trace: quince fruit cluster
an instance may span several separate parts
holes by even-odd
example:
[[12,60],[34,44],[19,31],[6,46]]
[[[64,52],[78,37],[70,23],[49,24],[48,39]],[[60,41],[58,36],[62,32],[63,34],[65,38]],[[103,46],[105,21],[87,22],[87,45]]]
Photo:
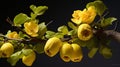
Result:
[[54,56],[58,53],[59,53],[62,60],[66,62],[72,61],[75,62],[80,62],[82,60],[83,56],[81,47],[77,44],[73,44],[75,43],[71,44],[67,42],[62,42],[59,38],[55,37],[53,37],[49,39],[46,43],[44,48],[45,54],[49,56],[49,57],[53,57]]

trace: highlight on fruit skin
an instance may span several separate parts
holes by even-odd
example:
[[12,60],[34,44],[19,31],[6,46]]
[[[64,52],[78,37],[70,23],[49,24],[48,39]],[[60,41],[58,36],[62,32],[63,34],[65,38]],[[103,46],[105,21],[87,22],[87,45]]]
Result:
[[62,45],[62,41],[58,38],[57,37],[53,37],[49,39],[48,39],[44,47],[44,50],[45,54],[49,56],[50,57],[52,57],[56,55],[59,51]]
[[0,57],[6,58],[10,57],[13,53],[14,51],[14,47],[11,43],[7,42],[3,44],[0,49],[1,53],[2,56]]
[[67,62],[71,61],[71,57],[73,50],[72,46],[68,43],[66,42],[64,42],[60,50],[60,56],[63,61]]
[[79,24],[78,31],[78,38],[83,41],[87,41],[88,40],[93,36],[93,32],[91,26],[88,24],[81,24],[80,26]]
[[71,61],[76,62],[80,62],[82,60],[83,56],[82,50],[80,46],[81,45],[75,44],[71,44],[71,45],[73,49],[71,60]]
[[32,65],[34,62],[36,58],[36,54],[32,49],[32,52],[25,56],[25,54],[22,58],[22,62],[27,66],[32,66]]

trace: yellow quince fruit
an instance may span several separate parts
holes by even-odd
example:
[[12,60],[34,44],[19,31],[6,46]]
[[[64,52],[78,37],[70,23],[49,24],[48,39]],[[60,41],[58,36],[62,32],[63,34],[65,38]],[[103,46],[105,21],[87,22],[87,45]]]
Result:
[[39,30],[39,26],[36,22],[32,21],[28,22],[25,22],[24,24],[24,28],[26,29],[24,29],[26,33],[33,37],[37,37],[39,35],[37,34]]
[[7,42],[5,43],[1,46],[0,50],[2,53],[2,57],[7,58],[11,56],[13,54],[14,50],[14,46],[10,43]]
[[71,45],[73,49],[71,60],[74,62],[80,62],[82,60],[83,56],[81,47],[77,44],[71,44]]
[[93,32],[91,26],[88,24],[81,24],[78,28],[78,38],[81,40],[86,41],[90,39],[93,35]]
[[22,62],[27,66],[32,66],[32,65],[36,58],[36,54],[32,49],[32,52],[27,55],[24,55],[22,58]]
[[72,46],[68,43],[66,42],[64,42],[60,50],[60,56],[63,61],[68,62],[72,59],[71,58],[73,50]]
[[58,38],[57,37],[53,37],[49,39],[46,43],[44,47],[45,54],[49,56],[50,57],[52,57],[56,55],[59,51],[62,45],[62,41]]
[[93,6],[88,7],[86,10],[86,7],[83,11],[79,10],[75,10],[72,15],[74,17],[71,19],[74,23],[78,24],[83,23],[91,24],[95,18],[97,13],[96,12],[95,7]]

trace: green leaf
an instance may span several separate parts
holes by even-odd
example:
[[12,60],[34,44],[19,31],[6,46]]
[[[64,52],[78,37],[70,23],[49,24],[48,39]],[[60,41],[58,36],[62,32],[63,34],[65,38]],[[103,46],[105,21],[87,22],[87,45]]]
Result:
[[56,33],[55,34],[54,36],[59,38],[63,38],[64,36],[64,34],[62,33],[58,33],[60,32]]
[[47,31],[45,37],[49,39],[49,38],[54,37],[63,38],[64,36],[64,34],[60,32],[56,32],[58,33],[51,31]]
[[99,42],[97,38],[95,37],[93,37],[89,40],[85,42],[87,43],[86,47],[91,50],[92,48],[97,47],[97,46]]
[[30,5],[30,9],[34,12],[36,10],[36,6],[34,5]]
[[68,32],[68,35],[77,36],[77,30],[72,30]]
[[40,15],[44,14],[44,12],[49,8],[46,6],[38,6],[35,11],[35,14]]
[[24,23],[29,20],[30,20],[30,16],[29,18],[26,14],[22,13],[19,13],[19,14],[15,16],[13,22],[14,20],[14,25],[17,26],[22,26],[20,25]]
[[8,30],[7,33],[8,34],[12,32],[11,30]]
[[97,1],[91,2],[86,5],[87,9],[89,6],[95,6],[97,12],[99,16],[102,16],[105,11],[107,8],[106,6],[102,1],[98,0]]
[[33,48],[33,50],[37,52],[39,54],[44,53],[44,49],[45,43],[41,43],[43,42],[36,44]]
[[99,48],[92,48],[88,54],[89,59],[90,58],[93,58],[96,53],[97,53],[98,49]]
[[47,29],[47,28],[44,22],[42,23],[40,23],[39,26],[39,32],[38,30],[39,37],[41,37],[46,33]]
[[68,25],[71,29],[76,30],[77,28],[72,22],[68,22]]
[[34,51],[31,49],[22,49],[22,53],[26,56],[30,54],[30,53]]
[[73,41],[73,43],[76,43],[83,47],[87,47],[88,49],[92,49],[92,48],[97,46],[98,40],[97,42],[96,38],[92,37],[94,38],[91,38],[91,39],[87,41],[83,41],[78,38],[74,38]]
[[36,19],[37,15],[38,14],[34,14],[32,11],[30,15],[32,20]]
[[23,56],[21,51],[19,51],[15,53],[10,56],[7,60],[12,66],[15,66],[16,64],[22,56]]
[[38,15],[43,15],[44,13],[48,8],[47,6],[40,6],[36,7],[35,5],[30,5],[30,9],[34,12],[31,12],[30,16],[31,14],[31,19],[35,19]]
[[104,57],[104,58],[108,59],[112,57],[112,53],[110,48],[104,47],[101,52]]
[[19,36],[22,38],[29,37],[29,36],[25,34],[21,31],[19,31]]
[[103,19],[102,23],[101,21],[101,26],[104,27],[108,27],[106,26],[112,25],[113,22],[117,20],[117,18],[113,17],[108,17],[110,18]]
[[86,47],[87,43],[86,41],[83,41],[77,38],[74,38],[73,41],[73,43],[76,43],[83,47]]
[[46,33],[45,37],[49,39],[50,38],[54,36],[55,34],[55,32],[51,31],[46,31]]
[[58,27],[58,32],[60,32],[64,34],[64,35],[67,34],[68,34],[68,30],[67,26],[63,25],[63,26]]

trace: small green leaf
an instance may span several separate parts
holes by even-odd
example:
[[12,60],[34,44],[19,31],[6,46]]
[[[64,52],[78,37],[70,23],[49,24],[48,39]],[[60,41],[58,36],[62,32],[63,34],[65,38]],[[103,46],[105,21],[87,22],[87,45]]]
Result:
[[38,16],[32,12],[31,11],[30,17],[31,15],[31,19],[33,19],[33,20]]
[[72,30],[68,32],[68,35],[77,36],[77,30]]
[[63,38],[64,36],[64,34],[62,33],[58,33],[60,32],[56,33],[55,34],[54,36],[59,38]]
[[46,6],[39,6],[35,9],[34,13],[38,15],[40,15],[44,14],[44,12],[49,8]]
[[89,40],[85,42],[87,43],[86,47],[91,50],[93,48],[97,46],[99,42],[97,38],[95,37],[93,37]]
[[97,53],[98,49],[99,48],[92,48],[88,54],[89,59],[90,58],[93,58],[96,53]]
[[89,6],[95,6],[97,12],[99,16],[102,16],[105,11],[107,8],[106,6],[102,1],[98,0],[97,1],[91,2],[86,5],[87,9]]
[[31,49],[22,49],[22,53],[27,56],[28,55],[32,52],[34,51]]
[[55,32],[51,31],[46,31],[46,33],[45,37],[49,39],[50,38],[54,36],[55,34]]
[[11,30],[9,30],[8,29],[7,34],[11,33]]
[[117,20],[117,18],[113,17],[108,17],[110,18],[103,19],[102,23],[101,21],[101,26],[104,27],[108,27],[106,26],[112,25],[113,22]]
[[91,38],[91,39],[87,41],[83,41],[78,38],[74,38],[73,41],[73,42],[78,44],[83,47],[87,47],[88,49],[92,49],[92,48],[97,46],[98,40],[97,42],[96,38],[92,37],[94,38]]
[[22,38],[29,37],[29,36],[20,31],[19,32],[19,36]]
[[29,18],[26,14],[22,13],[18,13],[20,14],[16,15],[13,21],[14,21],[14,25],[17,26],[22,26],[20,25],[24,23],[29,20],[30,20],[30,16]]
[[33,50],[37,52],[39,54],[44,53],[44,43],[41,42],[41,43],[36,44],[33,48]]
[[30,9],[34,12],[36,10],[36,6],[34,5],[30,5]]
[[73,41],[73,43],[76,43],[83,47],[86,47],[87,44],[88,43],[77,38],[74,38]]
[[16,64],[22,56],[23,56],[21,51],[19,51],[15,53],[10,56],[7,60],[12,66],[15,66]]
[[40,23],[39,26],[39,32],[38,30],[39,37],[41,37],[46,33],[47,29],[47,28],[44,22],[42,23]]
[[68,30],[67,26],[63,25],[63,26],[58,27],[58,32],[60,32],[64,34],[64,35],[67,34],[68,34]]
[[68,22],[68,25],[71,29],[76,30],[77,28],[72,22]]
[[112,53],[110,48],[105,47],[105,48],[102,49],[102,54],[104,57],[104,58],[108,59],[112,57]]

